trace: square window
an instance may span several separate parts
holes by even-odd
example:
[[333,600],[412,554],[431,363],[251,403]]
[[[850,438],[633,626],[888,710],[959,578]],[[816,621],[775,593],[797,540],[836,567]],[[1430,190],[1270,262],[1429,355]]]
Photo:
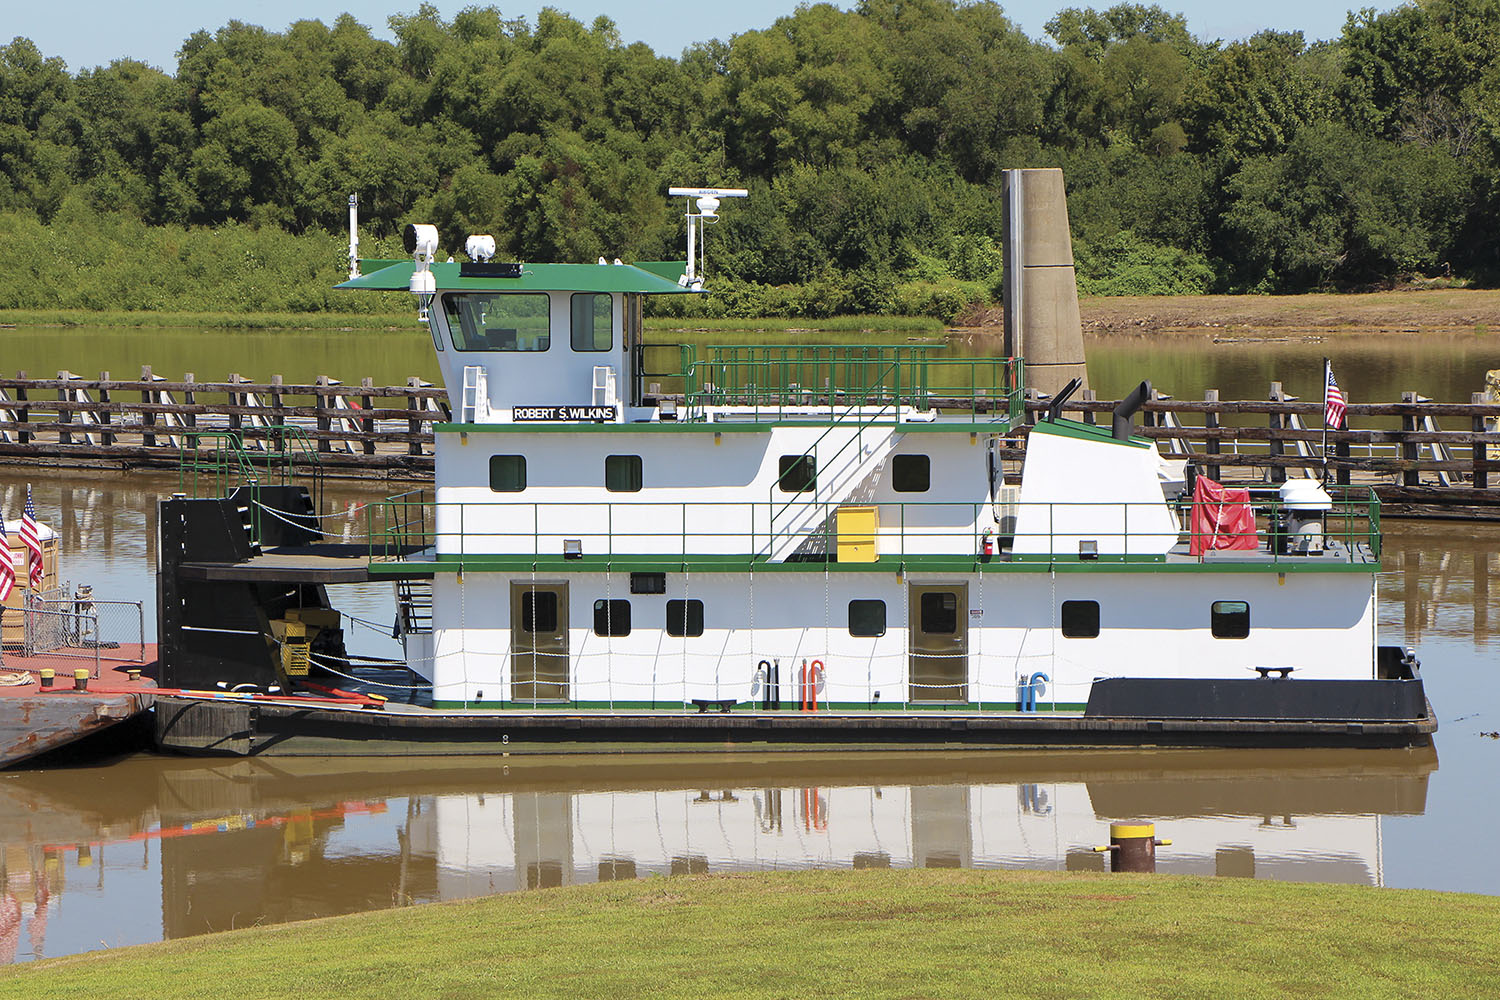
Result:
[[642,460],[640,456],[632,455],[609,455],[605,461],[605,481],[606,489],[611,492],[636,492],[642,490]]
[[884,600],[866,599],[859,599],[848,602],[848,628],[851,636],[862,637],[877,637],[886,634],[886,606]]
[[491,490],[497,492],[520,492],[525,490],[527,485],[526,460],[523,455],[496,455],[491,457],[489,471]]
[[571,296],[571,346],[574,351],[589,352],[609,351],[612,347],[613,303],[611,294],[577,293]]
[[1061,608],[1061,629],[1064,637],[1073,638],[1093,638],[1099,636],[1100,626],[1099,604],[1095,601],[1074,600],[1063,602]]
[[604,600],[595,601],[593,629],[596,635],[613,637],[626,636],[631,632],[630,601],[622,599]]
[[958,630],[957,601],[956,594],[949,592],[928,592],[922,594],[920,602],[921,632],[932,635],[942,634],[947,635],[956,634]]
[[680,637],[702,636],[704,628],[703,601],[694,599],[685,600],[668,600],[666,606],[666,630],[669,636]]
[[1211,604],[1211,629],[1214,637],[1239,639],[1248,637],[1250,622],[1248,602],[1240,601],[1216,601]]
[[930,488],[930,457],[926,455],[897,455],[893,457],[892,474],[892,484],[895,492],[927,492]]
[[521,596],[521,630],[530,633],[556,633],[558,624],[558,595],[551,591],[524,591]]
[[783,455],[779,460],[778,488],[782,492],[791,493],[810,492],[816,489],[816,458],[811,455]]

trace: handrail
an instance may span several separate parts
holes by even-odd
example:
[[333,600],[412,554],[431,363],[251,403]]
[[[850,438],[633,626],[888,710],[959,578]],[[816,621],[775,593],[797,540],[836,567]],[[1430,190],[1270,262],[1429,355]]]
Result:
[[[241,433],[233,429],[180,427],[171,429],[171,435],[178,438],[179,492],[197,498],[208,476],[215,496],[226,496],[235,489],[248,489],[251,501],[249,515],[252,541],[258,544],[261,537],[260,487],[264,485],[290,485],[295,481],[299,464],[304,465],[310,481],[310,496],[315,511],[322,507],[323,473],[316,447],[304,429],[293,425],[274,424],[257,429],[271,444],[263,453],[246,449]],[[203,447],[205,440],[213,445],[207,449]]]
[[[743,560],[747,566],[775,562],[774,551],[758,544],[757,521],[774,505],[762,501],[524,502],[427,502],[415,490],[370,506],[369,557],[372,561],[402,561],[416,549],[438,548],[444,558],[563,558],[562,537],[580,539],[587,557],[643,559],[702,556]],[[983,533],[998,528],[985,517],[988,501],[899,501],[874,504],[890,511],[875,534],[882,554],[906,560],[929,557],[987,562]],[[1164,507],[1178,516],[1165,531],[1127,527],[1144,523],[1129,508],[1163,510],[1160,502],[1007,504],[1008,513],[1045,506],[1049,524],[1053,513],[1097,507],[1110,516],[1110,529],[1084,532],[1101,543],[1100,563],[1162,557],[1163,542],[1169,535],[1172,560],[1186,563],[1193,501],[1183,500]],[[1325,519],[1324,538],[1343,544],[1342,560],[1366,565],[1380,557],[1379,504],[1372,487],[1329,488],[1335,500]],[[995,534],[995,561],[1083,562],[1075,552],[1053,551],[1059,538],[1073,539],[1081,533],[1068,527],[1014,536]],[[1259,523],[1254,531],[1260,560],[1269,565],[1308,565],[1309,556],[1277,550],[1274,522],[1284,506],[1279,500],[1252,501]],[[1016,538],[1050,539],[1045,552],[1012,555],[1004,550]],[[1230,553],[1191,559],[1198,563],[1256,557]],[[1150,539],[1157,543],[1148,550],[1133,543]],[[950,518],[931,517],[933,510],[948,510]],[[928,516],[908,518],[908,510],[929,512]],[[1120,552],[1102,553],[1114,539]],[[832,546],[825,558],[838,560]]]

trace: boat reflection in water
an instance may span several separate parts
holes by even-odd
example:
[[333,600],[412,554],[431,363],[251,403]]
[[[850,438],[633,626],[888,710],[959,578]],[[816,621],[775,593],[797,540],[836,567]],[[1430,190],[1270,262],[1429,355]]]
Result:
[[1103,870],[1103,858],[1089,848],[1107,841],[1110,820],[1150,818],[1173,844],[1158,854],[1159,871],[1380,885],[1382,816],[1422,814],[1436,754],[1430,749],[1379,752],[1199,751],[1102,753],[723,755],[481,759],[206,761],[134,758],[106,768],[20,772],[0,778],[0,828],[4,844],[4,896],[0,903],[0,959],[6,962],[249,926],[493,893],[648,876],[804,868],[956,867]]

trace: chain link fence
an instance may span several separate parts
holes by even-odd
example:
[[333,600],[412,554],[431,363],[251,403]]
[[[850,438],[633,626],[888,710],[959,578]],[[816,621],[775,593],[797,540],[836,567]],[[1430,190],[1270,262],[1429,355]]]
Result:
[[28,593],[23,611],[23,656],[45,655],[94,661],[94,677],[99,677],[99,665],[102,660],[139,663],[145,660],[144,615],[142,602],[95,600],[88,588],[81,588],[70,596],[65,587],[47,591]]

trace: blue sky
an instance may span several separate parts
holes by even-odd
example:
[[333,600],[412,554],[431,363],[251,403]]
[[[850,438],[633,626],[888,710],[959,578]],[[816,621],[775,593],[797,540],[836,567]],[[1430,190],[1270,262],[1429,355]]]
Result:
[[[55,4],[6,0],[0,22],[0,42],[21,35],[34,41],[46,56],[61,56],[72,70],[103,64],[127,55],[171,71],[175,68],[175,52],[186,37],[199,28],[215,30],[233,18],[279,31],[296,19],[318,19],[328,23],[347,10],[382,37],[391,37],[384,22],[392,11],[415,11],[420,0],[156,0],[147,4],[130,4],[112,0],[71,0]],[[690,43],[764,27],[796,7],[796,0],[744,0],[735,4],[692,3],[687,0],[555,0],[550,4],[587,23],[602,12],[615,20],[625,41],[644,41],[659,53],[675,56]],[[1222,0],[1167,0],[1162,7],[1186,14],[1192,31],[1201,38],[1240,38],[1266,27],[1302,31],[1310,40],[1338,36],[1350,5],[1334,0],[1262,0],[1255,4],[1226,3]],[[1033,37],[1042,37],[1045,23],[1060,9],[1070,6],[1107,8],[1114,0],[1015,0],[1002,4],[1008,15]],[[529,0],[521,5],[498,3],[505,15],[533,17],[542,4]],[[448,17],[477,0],[436,0],[436,6]],[[1390,9],[1391,1],[1373,0],[1377,9]],[[1358,6],[1372,4],[1372,0],[1356,0]]]

